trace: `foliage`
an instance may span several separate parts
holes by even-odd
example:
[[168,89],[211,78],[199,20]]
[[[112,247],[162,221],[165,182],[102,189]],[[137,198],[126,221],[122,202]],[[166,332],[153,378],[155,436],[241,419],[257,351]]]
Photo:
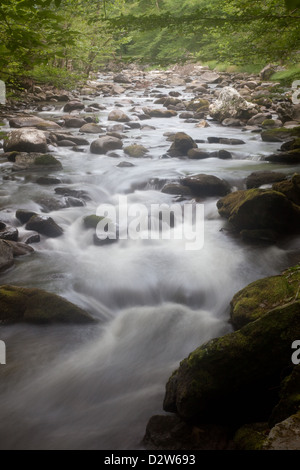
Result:
[[300,66],[299,64],[282,71],[277,72],[270,78],[275,81],[279,81],[282,85],[290,86],[295,80],[300,80]]

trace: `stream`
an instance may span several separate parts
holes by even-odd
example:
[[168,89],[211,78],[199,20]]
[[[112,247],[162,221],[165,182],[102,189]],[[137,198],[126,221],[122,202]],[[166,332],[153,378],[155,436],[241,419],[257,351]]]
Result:
[[[1,327],[0,337],[7,345],[7,365],[0,368],[0,449],[143,449],[142,441],[148,421],[153,414],[163,414],[162,406],[166,382],[181,360],[202,343],[231,331],[229,321],[229,304],[234,294],[253,280],[277,273],[299,260],[300,244],[297,238],[269,246],[250,245],[224,230],[225,221],[219,217],[216,205],[218,198],[205,198],[204,245],[201,250],[185,250],[185,240],[123,240],[104,246],[93,245],[90,231],[83,229],[83,216],[96,213],[99,204],[108,203],[117,206],[119,195],[127,195],[129,203],[156,204],[173,204],[175,197],[161,192],[164,181],[178,180],[188,174],[206,173],[227,180],[233,189],[244,189],[244,177],[254,171],[268,169],[292,174],[298,168],[262,162],[260,158],[275,151],[279,144],[263,142],[259,134],[237,128],[227,128],[209,120],[210,127],[200,129],[176,116],[168,119],[154,118],[140,122],[155,128],[125,128],[123,146],[136,142],[150,151],[144,158],[130,158],[121,149],[113,152],[120,157],[91,154],[87,146],[82,153],[63,147],[51,148],[64,169],[50,173],[70,189],[85,190],[89,197],[84,207],[72,207],[51,211],[50,215],[64,230],[64,235],[56,239],[42,237],[40,243],[33,245],[35,252],[29,256],[17,258],[14,267],[1,274],[1,284],[40,288],[61,295],[90,313],[99,321],[89,325],[60,325],[42,326],[19,324]],[[2,180],[0,219],[16,225],[15,211],[20,208],[41,212],[38,199],[55,196],[53,186],[39,186],[32,172],[17,172],[14,179]],[[237,138],[246,141],[244,145],[227,145],[199,143],[198,147],[207,150],[226,149],[232,153],[233,160],[162,158],[170,146],[165,133],[184,131],[194,139],[206,140],[210,136]],[[132,117],[132,107],[153,106],[158,93],[178,92],[187,99],[193,99],[184,86],[164,87],[158,86],[154,89],[128,90],[118,96],[100,96],[82,100],[87,104],[94,100],[107,108],[97,114],[101,124],[114,125],[107,120],[108,113],[117,106]],[[57,103],[55,111],[37,113],[43,119],[60,118],[63,114],[62,105]],[[0,159],[1,174],[6,175],[11,164]],[[133,167],[117,167],[121,160],[133,163]],[[91,143],[98,135],[84,134]],[[100,75],[99,82],[110,78]]]

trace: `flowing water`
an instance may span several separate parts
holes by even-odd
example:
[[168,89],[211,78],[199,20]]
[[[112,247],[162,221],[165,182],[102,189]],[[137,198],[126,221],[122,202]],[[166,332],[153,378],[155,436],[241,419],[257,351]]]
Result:
[[[276,273],[299,259],[299,240],[295,239],[273,246],[249,246],[222,229],[224,222],[218,215],[215,197],[205,200],[204,247],[196,251],[187,251],[183,240],[124,240],[105,246],[94,246],[91,232],[83,229],[82,219],[85,215],[94,214],[101,203],[117,204],[119,195],[127,195],[128,201],[146,204],[174,202],[175,197],[159,192],[164,180],[175,180],[189,173],[207,173],[226,179],[233,188],[243,188],[243,180],[251,171],[268,168],[292,173],[296,168],[267,164],[259,158],[275,151],[277,144],[264,143],[258,134],[222,127],[212,122],[210,128],[196,128],[194,123],[184,123],[178,116],[170,119],[153,118],[140,123],[152,125],[155,129],[129,129],[125,131],[124,146],[134,142],[144,145],[150,151],[146,158],[134,159],[126,156],[118,149],[119,158],[59,148],[54,152],[63,164],[63,170],[54,173],[68,188],[85,190],[90,198],[84,207],[73,207],[52,211],[50,215],[64,230],[64,235],[56,239],[42,238],[41,243],[34,245],[35,254],[17,259],[14,267],[1,275],[1,283],[42,288],[59,294],[90,312],[99,321],[96,325],[80,326],[36,326],[23,324],[1,327],[0,338],[7,344],[7,366],[0,366],[0,448],[8,449],[140,449],[147,422],[153,414],[161,414],[165,385],[171,373],[193,349],[212,338],[232,331],[229,322],[229,304],[234,293],[255,279]],[[206,159],[201,161],[163,157],[170,145],[163,133],[183,130],[195,139],[206,139],[209,135],[242,138],[247,145],[225,146],[233,155],[233,160]],[[2,181],[0,220],[16,223],[15,210],[19,208],[41,211],[38,201],[42,197],[54,197],[53,187],[40,186],[35,183],[36,175],[19,172],[14,180]],[[118,104],[130,115],[132,107],[152,106],[155,98],[140,91],[128,91],[118,97],[99,97],[93,100],[105,105],[107,109],[98,113],[100,121],[106,124],[108,112]],[[190,98],[183,87],[155,88],[156,93],[175,90]],[[225,147],[219,145],[198,143],[199,148],[214,150]],[[61,116],[62,108],[52,113],[38,113],[42,117]],[[116,167],[123,160],[135,163],[133,167]],[[5,175],[10,164],[1,162],[1,170]],[[93,140],[98,136],[86,134],[86,139]]]

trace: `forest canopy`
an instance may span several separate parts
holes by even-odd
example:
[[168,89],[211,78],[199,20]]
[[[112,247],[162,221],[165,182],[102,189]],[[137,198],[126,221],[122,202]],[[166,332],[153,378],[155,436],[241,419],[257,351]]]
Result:
[[0,77],[6,81],[21,76],[32,76],[42,79],[48,77],[55,79],[74,74],[85,75],[111,61],[138,62],[151,65],[166,65],[187,60],[238,65],[263,65],[269,62],[296,64],[300,62],[300,0],[267,0],[263,2],[256,0],[75,0],[0,0]]

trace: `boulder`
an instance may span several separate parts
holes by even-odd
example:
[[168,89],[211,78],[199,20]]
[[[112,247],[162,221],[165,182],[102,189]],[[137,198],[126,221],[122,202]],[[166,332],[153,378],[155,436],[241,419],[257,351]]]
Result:
[[51,238],[55,238],[61,236],[63,233],[63,229],[58,225],[56,223],[51,217],[38,215],[35,215],[30,218],[25,227],[28,230],[32,230]]
[[210,104],[208,100],[199,98],[197,98],[187,103],[186,106],[187,111],[202,112],[208,112]]
[[86,123],[87,122],[83,119],[78,117],[74,117],[70,116],[68,119],[64,117],[63,119],[65,120],[65,126],[68,128],[82,128]]
[[211,84],[217,83],[221,80],[221,76],[217,73],[213,71],[206,71],[200,75],[199,78],[201,82],[208,83],[213,83]]
[[252,173],[247,177],[245,181],[247,189],[256,188],[258,188],[263,185],[270,184],[277,182],[282,181],[286,179],[286,175],[283,173],[272,171],[257,171]]
[[217,206],[221,216],[227,218],[235,230],[239,231],[244,230],[266,229],[275,231],[282,234],[293,232],[297,232],[300,228],[300,208],[294,204],[283,194],[273,190],[253,189],[233,192],[218,201]]
[[275,183],[272,187],[273,190],[280,192],[283,194],[291,201],[295,204],[300,206],[300,176],[299,174],[295,174],[291,179],[292,180],[287,180]]
[[263,130],[261,136],[262,140],[266,142],[283,142],[288,140],[294,137],[300,137],[300,127],[292,128],[288,128],[283,127],[279,128]]
[[300,268],[298,265],[284,271],[281,275],[267,277],[253,282],[235,294],[230,303],[231,309],[230,316],[231,322],[235,329],[239,329],[251,322],[255,321],[267,313],[275,308],[286,304],[297,298],[297,293],[299,288],[300,278]]
[[63,109],[64,112],[68,113],[75,110],[83,110],[85,106],[84,105],[81,101],[77,101],[73,100],[66,103]]
[[245,144],[245,141],[244,141],[240,139],[231,138],[217,137],[208,137],[208,139],[207,139],[209,143],[216,143],[224,145],[240,145]]
[[259,113],[247,120],[247,125],[251,126],[255,126],[260,125],[265,121],[272,118],[272,114],[270,113]]
[[164,185],[161,191],[164,193],[174,195],[180,196],[184,196],[191,197],[192,193],[191,194],[191,189],[188,187],[178,183],[168,183]]
[[192,149],[188,150],[187,154],[190,159],[194,159],[198,160],[203,159],[210,158],[210,153],[203,150],[199,148],[190,148]]
[[197,148],[197,144],[196,143],[190,136],[183,132],[179,132],[178,133],[177,132],[172,140],[174,141],[168,151],[169,155],[173,157],[183,156],[187,156],[189,150]]
[[89,145],[89,141],[82,137],[66,133],[52,133],[51,135],[55,137],[53,138],[56,138],[58,142],[65,140],[69,140],[73,142],[77,145]]
[[130,117],[121,110],[119,109],[114,109],[109,113],[108,118],[109,121],[125,122],[129,122],[130,121]]
[[130,81],[129,77],[122,73],[117,73],[119,74],[114,75],[113,80],[114,82],[119,83],[124,83],[129,84],[131,83],[131,79]]
[[273,64],[267,64],[260,72],[260,78],[263,80],[269,80],[274,73],[276,72],[277,68],[277,66]]
[[12,168],[13,171],[33,170],[34,171],[54,170],[58,170],[62,169],[62,165],[54,156],[50,154],[46,154],[40,155],[37,153],[17,153],[14,157],[14,164]]
[[84,133],[93,134],[100,134],[104,132],[104,130],[100,125],[92,123],[86,123],[88,124],[84,124],[80,129],[80,132]]
[[230,87],[224,87],[220,93],[216,102],[210,105],[209,110],[210,116],[215,119],[221,122],[228,118],[241,119],[250,119],[255,112],[255,105],[246,101],[234,88]]
[[37,178],[36,182],[37,184],[47,186],[60,184],[62,182],[60,179],[53,177],[49,177],[44,176]]
[[164,404],[164,411],[175,413],[185,421],[192,423],[222,423],[239,424],[266,421],[278,399],[278,387],[281,382],[283,371],[291,365],[291,345],[295,338],[300,337],[300,301],[295,301],[276,308],[270,311],[257,320],[248,324],[239,330],[208,342],[202,345],[181,362],[180,366],[172,375],[167,383]]
[[18,229],[14,227],[6,226],[0,229],[0,239],[4,240],[17,241],[18,241],[19,235]]
[[211,175],[201,174],[186,177],[181,179],[181,184],[190,188],[192,195],[196,197],[209,197],[227,195],[230,191],[230,186],[226,181]]
[[124,146],[121,140],[115,137],[106,135],[92,142],[90,149],[91,153],[96,154],[104,154],[112,150],[120,149]]
[[0,288],[0,301],[1,305],[0,316],[0,321],[5,324],[20,322],[44,324],[45,323],[89,323],[94,321],[92,317],[86,312],[80,308],[63,298],[55,294],[40,289],[19,287],[11,285],[2,285]]
[[210,158],[217,158],[225,160],[226,159],[232,159],[232,155],[229,151],[225,150],[221,149],[223,150],[217,150],[209,153]]
[[52,121],[42,119],[36,116],[27,116],[25,117],[16,117],[9,120],[9,123],[10,127],[15,128],[36,128],[41,130],[54,129],[60,129],[60,126],[56,123]]
[[274,163],[278,163],[291,164],[292,165],[300,163],[300,148],[295,149],[270,155],[264,158],[264,160],[270,162]]
[[20,152],[35,152],[46,153],[48,150],[46,136],[43,131],[33,128],[23,128],[12,131],[8,134],[7,138],[4,142],[4,151],[7,152],[17,151]]
[[23,224],[27,223],[31,218],[32,217],[37,215],[35,212],[23,209],[18,209],[15,215],[18,220]]
[[133,144],[126,147],[124,147],[124,153],[130,156],[130,157],[134,157],[137,158],[145,156],[149,151],[142,145],[137,144]]
[[300,405],[300,397],[299,393],[300,387],[300,364],[294,367],[290,375],[283,380],[281,384],[280,395],[280,399],[272,411],[271,415],[268,421],[269,426],[272,428],[278,423],[286,419],[290,416],[298,412]]
[[279,423],[275,426],[271,430],[267,438],[263,444],[262,450],[283,450],[287,451],[296,450],[300,451],[300,435],[299,431],[300,427],[300,410],[298,412]]

